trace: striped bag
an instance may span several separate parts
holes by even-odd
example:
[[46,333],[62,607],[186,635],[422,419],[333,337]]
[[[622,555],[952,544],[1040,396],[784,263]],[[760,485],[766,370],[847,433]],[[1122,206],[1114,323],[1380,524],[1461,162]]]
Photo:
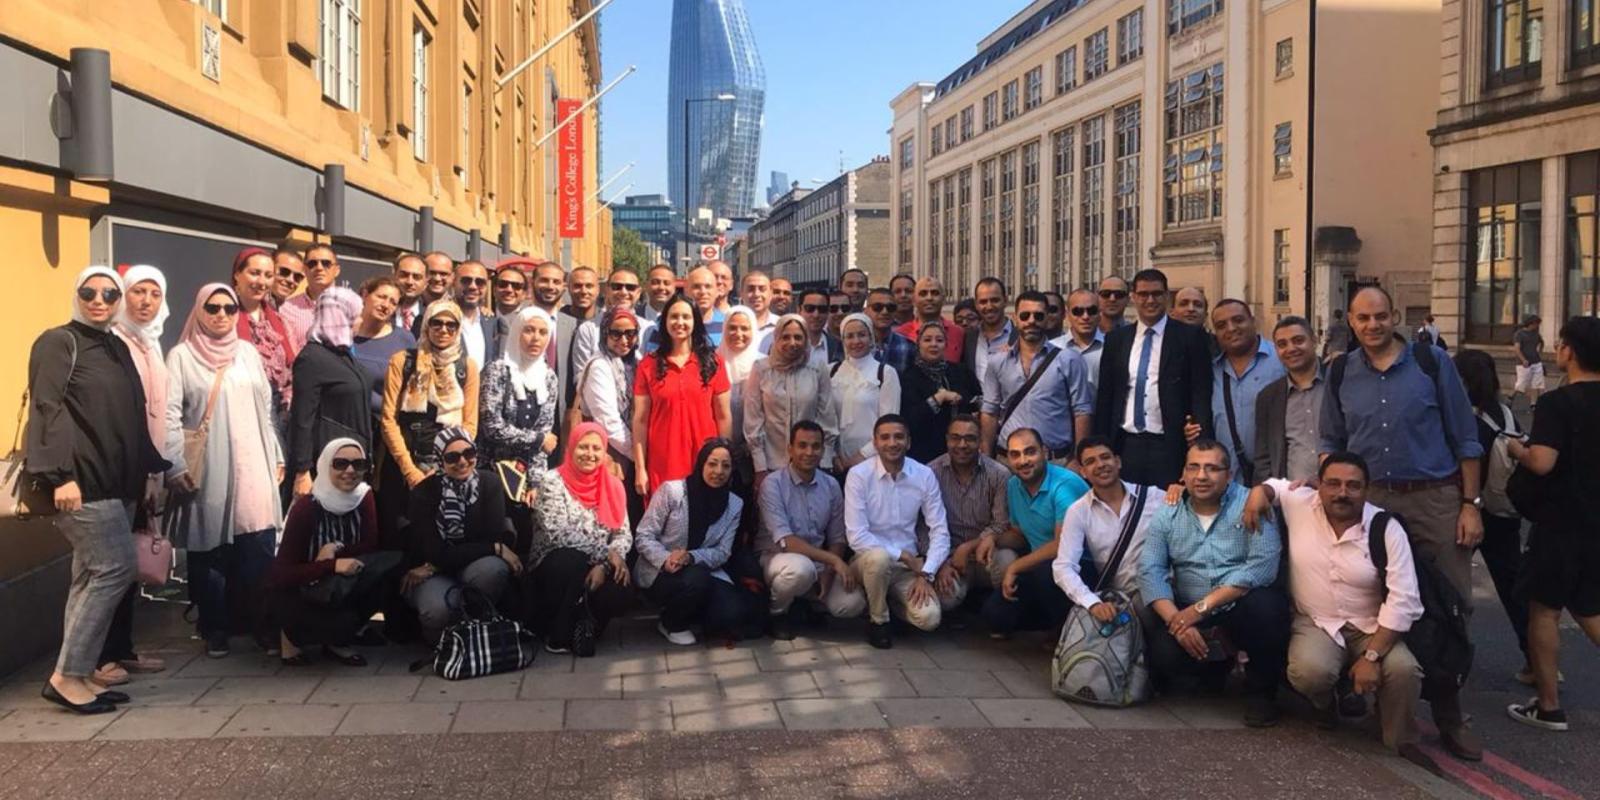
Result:
[[462,619],[444,630],[436,650],[433,667],[436,674],[448,680],[460,680],[520,670],[532,663],[537,651],[536,637],[518,622],[504,618],[497,611],[492,600],[478,590],[464,586],[457,586],[450,591],[461,591]]

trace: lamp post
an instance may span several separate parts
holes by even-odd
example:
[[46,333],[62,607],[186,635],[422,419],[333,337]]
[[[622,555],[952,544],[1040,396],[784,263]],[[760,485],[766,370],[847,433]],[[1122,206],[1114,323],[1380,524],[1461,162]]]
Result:
[[710,97],[684,99],[684,182],[682,204],[685,255],[690,252],[690,139],[690,112],[692,104],[711,102],[728,102],[736,99],[732,93],[723,92]]

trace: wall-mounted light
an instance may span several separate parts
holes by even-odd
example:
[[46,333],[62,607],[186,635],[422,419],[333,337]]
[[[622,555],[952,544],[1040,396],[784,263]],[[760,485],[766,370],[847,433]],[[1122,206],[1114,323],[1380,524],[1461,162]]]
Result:
[[114,179],[114,157],[112,115],[112,85],[110,75],[110,53],[105,50],[89,48],[73,48],[70,52],[69,73],[61,78],[61,86],[51,102],[51,123],[53,132],[61,142],[61,163],[77,180],[107,182]]
[[323,171],[323,178],[321,190],[323,220],[322,231],[331,236],[343,236],[345,232],[345,178],[344,167],[339,164],[325,164]]

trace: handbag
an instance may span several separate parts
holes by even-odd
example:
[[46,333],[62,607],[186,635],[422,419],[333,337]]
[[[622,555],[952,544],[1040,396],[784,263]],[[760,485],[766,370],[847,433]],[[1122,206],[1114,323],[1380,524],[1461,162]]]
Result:
[[[11,450],[4,459],[0,459],[0,519],[24,519],[51,516],[57,512],[54,500],[54,487],[26,471],[22,442],[25,416],[30,392],[25,388],[20,405]],[[75,367],[78,354],[76,338],[69,335],[71,346],[71,359],[67,379],[69,383]]]
[[197,429],[183,429],[183,454],[187,472],[196,487],[201,486],[204,476],[204,459],[209,432],[209,428],[218,394],[227,367],[217,369],[204,412]]
[[469,586],[456,585],[449,592],[459,592],[463,618],[446,628],[439,641],[433,663],[434,673],[448,680],[459,680],[521,670],[531,664],[537,652],[536,637],[520,623],[501,616],[490,598],[482,592]]
[[377,551],[353,557],[362,563],[362,569],[355,574],[347,575],[336,573],[328,575],[301,588],[301,597],[308,602],[328,607],[336,606],[344,602],[363,580],[381,579],[384,574],[399,566],[403,555],[397,551]]
[[137,576],[139,583],[154,588],[163,587],[170,579],[173,560],[173,548],[170,541],[153,524],[145,529],[133,533],[137,562]]
[[530,480],[526,464],[518,459],[497,460],[493,464],[493,471],[500,481],[505,493],[507,502],[519,507],[526,507],[524,500],[527,492],[530,488]]
[[578,601],[574,611],[574,627],[572,636],[571,647],[574,654],[580,657],[591,657],[595,654],[599,630],[599,626],[589,606],[588,592],[586,588]]

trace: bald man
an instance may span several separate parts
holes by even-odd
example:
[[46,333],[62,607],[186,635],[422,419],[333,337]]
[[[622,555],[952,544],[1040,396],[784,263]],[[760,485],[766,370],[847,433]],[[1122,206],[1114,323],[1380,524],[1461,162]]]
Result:
[[711,269],[715,279],[715,308],[724,315],[731,307],[730,298],[734,283],[734,276],[732,268],[726,262],[715,260],[706,265]]
[[717,280],[714,271],[708,266],[703,265],[692,269],[685,278],[685,294],[695,305],[700,314],[706,330],[714,345],[721,345],[724,312],[716,307]]
[[965,330],[950,320],[943,318],[944,290],[940,280],[931,276],[926,276],[914,282],[913,301],[915,316],[912,320],[897,327],[896,331],[914,342],[918,341],[919,335],[926,323],[938,322],[946,333],[945,360],[953,363],[960,361],[964,346]]
[[1174,297],[1174,303],[1172,317],[1188,324],[1201,328],[1206,328],[1209,303],[1203,288],[1191,286],[1180,289]]

